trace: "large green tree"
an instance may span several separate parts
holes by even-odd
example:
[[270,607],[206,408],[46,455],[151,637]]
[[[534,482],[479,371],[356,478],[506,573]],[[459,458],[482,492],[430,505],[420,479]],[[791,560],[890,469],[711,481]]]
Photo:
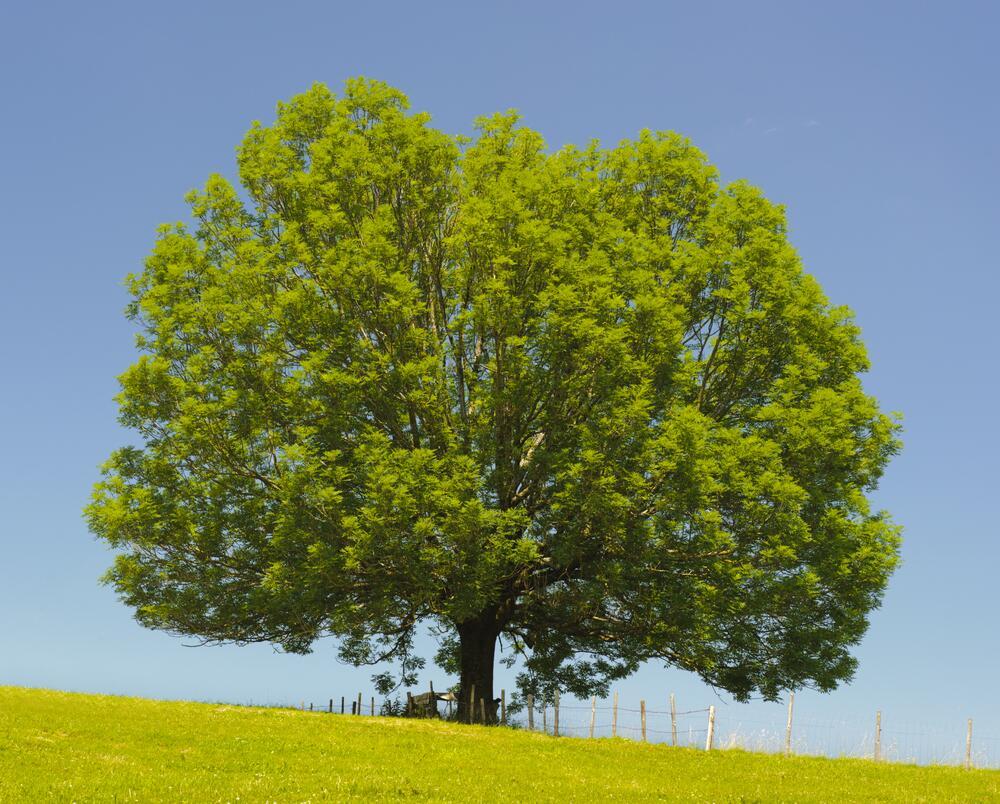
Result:
[[488,700],[492,697],[496,645],[521,660],[523,689],[589,695],[651,660],[690,670],[739,698],[809,685],[827,691],[850,677],[857,663],[849,651],[861,638],[898,559],[898,528],[866,501],[897,445],[897,425],[861,387],[867,357],[848,309],[830,305],[787,241],[784,211],[744,182],[723,187],[702,153],[677,134],[645,131],[618,146],[550,149],[511,112],[480,119],[473,139],[449,137],[409,110],[405,95],[382,83],[354,79],[339,98],[320,85],[280,106],[273,126],[254,125],[237,151],[241,189],[216,175],[190,197],[195,224],[164,226],[142,272],[128,278],[141,358],[121,376],[120,417],[142,440],[111,455],[87,512],[91,529],[118,551],[107,578],[145,626],[216,642],[270,642],[303,653],[322,635],[338,636],[344,657],[358,664],[395,660],[407,681],[423,662],[413,651],[416,629],[429,625],[441,641],[437,661]]

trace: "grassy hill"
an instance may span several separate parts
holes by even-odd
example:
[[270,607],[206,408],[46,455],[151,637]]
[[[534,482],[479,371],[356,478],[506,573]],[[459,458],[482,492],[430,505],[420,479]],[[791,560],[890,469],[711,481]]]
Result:
[[76,801],[322,801],[408,799],[444,801],[604,801],[608,800],[769,801],[1000,801],[1000,772],[882,764],[859,760],[769,756],[732,750],[711,752],[641,744],[621,739],[579,740],[502,729],[383,718],[337,716],[288,710],[172,702],[0,687],[0,802],[55,800]]

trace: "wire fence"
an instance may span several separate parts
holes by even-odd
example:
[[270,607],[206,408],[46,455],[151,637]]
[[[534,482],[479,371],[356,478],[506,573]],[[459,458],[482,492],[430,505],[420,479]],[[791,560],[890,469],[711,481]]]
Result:
[[[530,702],[530,711],[523,701],[516,714],[507,711],[505,694],[495,702],[495,710],[480,700],[472,722],[543,732],[553,736],[576,739],[621,738],[661,745],[708,750],[738,749],[762,753],[863,758],[877,761],[926,765],[934,764],[1000,769],[1000,734],[976,732],[972,719],[943,724],[896,722],[877,711],[867,724],[851,719],[825,720],[796,715],[792,705],[781,716],[756,717],[711,706],[689,709],[647,707],[645,701],[623,703],[614,698],[610,700]],[[363,716],[437,716],[458,721],[460,715],[457,702],[432,699],[431,709],[425,708],[427,696],[389,699],[360,694],[300,703],[295,708],[318,713]],[[470,707],[466,707],[460,717],[467,722]],[[412,703],[420,698],[420,707]]]

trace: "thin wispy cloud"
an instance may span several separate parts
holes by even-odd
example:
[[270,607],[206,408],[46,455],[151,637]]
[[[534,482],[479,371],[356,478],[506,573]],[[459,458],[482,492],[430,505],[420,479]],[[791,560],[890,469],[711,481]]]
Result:
[[[746,116],[743,121],[742,126],[745,129],[753,129],[760,135],[772,135],[780,132],[784,129],[782,125],[769,125],[764,128],[755,116]],[[806,118],[789,124],[793,128],[813,128],[818,127],[822,124],[817,118]]]

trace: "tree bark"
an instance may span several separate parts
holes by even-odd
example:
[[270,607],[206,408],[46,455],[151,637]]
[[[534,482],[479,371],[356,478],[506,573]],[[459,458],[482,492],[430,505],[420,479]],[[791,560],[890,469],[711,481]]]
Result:
[[[492,617],[467,621],[457,625],[460,644],[460,689],[458,705],[459,721],[464,722],[481,722],[480,699],[485,702],[487,723],[496,723],[496,706],[494,702],[493,685],[495,649],[499,631]],[[472,712],[469,711],[469,695],[474,686],[475,694]]]

